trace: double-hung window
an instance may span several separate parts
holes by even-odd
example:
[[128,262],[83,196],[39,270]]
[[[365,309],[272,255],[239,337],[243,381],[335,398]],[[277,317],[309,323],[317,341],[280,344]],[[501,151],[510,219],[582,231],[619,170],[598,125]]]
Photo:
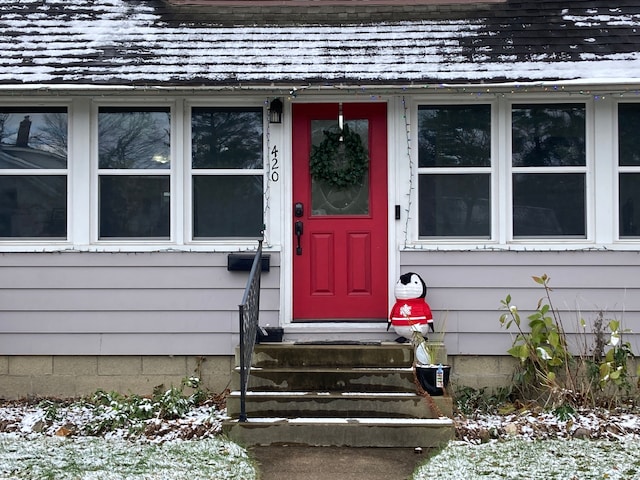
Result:
[[0,239],[9,240],[15,239],[28,240],[67,240],[68,130],[68,116],[66,107],[0,107]]
[[171,169],[170,138],[171,126],[170,109],[166,107],[100,107],[98,114],[98,168],[99,240],[129,239],[144,240],[169,240],[171,225]]
[[418,178],[419,238],[429,239],[446,237],[454,239],[490,239],[492,230],[491,217],[491,164],[492,160],[491,145],[491,104],[475,104],[471,105],[424,105],[418,107]]
[[[425,240],[452,240],[481,241],[503,238],[517,241],[541,239],[587,239],[587,196],[586,107],[584,103],[499,103],[495,106],[488,104],[418,105],[418,238]],[[621,176],[620,180],[621,208],[621,236],[630,230],[623,222],[622,196],[633,197],[635,190],[629,183],[640,182],[640,157],[632,157],[633,146],[621,140]],[[509,115],[510,121],[503,124],[511,132],[499,131],[497,136],[510,139],[510,151],[500,149],[497,156],[492,153],[492,130],[499,127],[493,123],[492,108],[498,108],[499,115]],[[629,142],[633,142],[632,127],[628,127]],[[491,177],[504,170],[511,174]],[[620,115],[632,116],[623,108]],[[492,200],[501,202],[492,207]]]
[[512,151],[512,231],[514,239],[529,238],[586,238],[586,120],[585,104],[514,104],[511,109]]
[[259,107],[194,107],[191,111],[191,154],[192,208],[192,236],[194,240],[259,237],[263,226],[263,191],[264,169],[263,132],[263,109]]
[[640,103],[619,103],[618,108],[618,170],[619,192],[618,206],[619,230],[619,237],[623,239],[640,237],[640,107]]

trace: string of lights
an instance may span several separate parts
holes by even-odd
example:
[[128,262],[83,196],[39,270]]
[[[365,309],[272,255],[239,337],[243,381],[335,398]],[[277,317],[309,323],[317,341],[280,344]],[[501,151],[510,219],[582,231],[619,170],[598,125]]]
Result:
[[572,96],[591,97],[594,101],[603,100],[609,97],[620,97],[640,96],[640,78],[639,81],[622,85],[613,85],[594,80],[546,82],[513,82],[490,84],[428,84],[418,85],[414,84],[404,85],[355,85],[335,84],[311,85],[289,88],[287,100],[292,101],[304,92],[308,94],[336,90],[356,96],[368,96],[373,101],[380,99],[384,95],[392,95],[401,92],[405,94],[409,92],[414,93],[464,95],[475,97],[482,97],[486,96],[503,97],[521,94],[543,94],[554,93]]
[[403,232],[404,236],[404,248],[408,246],[409,224],[411,218],[411,214],[414,185],[414,170],[411,141],[411,128],[408,105],[404,96],[402,98],[403,111],[403,115],[405,126],[407,149],[406,155],[407,157],[409,168],[409,177],[407,197],[407,206],[405,210],[405,223]]
[[[263,245],[266,247],[270,246],[268,238],[269,229],[265,226],[269,224],[268,219],[270,211],[270,195],[272,174],[271,169],[271,162],[269,157],[271,150],[271,139],[270,122],[267,120],[266,125],[265,139],[266,143],[266,152],[267,156],[266,163],[266,171],[263,196],[264,200],[263,211],[263,221],[265,225],[263,236]],[[266,98],[264,103],[267,108],[269,107],[269,98]]]
[[0,95],[7,93],[14,95],[21,92],[27,92],[33,95],[57,92],[82,93],[95,92],[105,96],[127,93],[142,92],[160,94],[172,93],[200,95],[215,92],[262,92],[272,96],[286,97],[290,101],[303,94],[311,94],[338,90],[354,95],[365,95],[374,98],[382,95],[412,92],[447,94],[466,94],[472,96],[495,95],[505,96],[514,94],[557,93],[568,95],[590,96],[596,100],[601,100],[611,96],[640,96],[640,77],[624,79],[590,78],[566,80],[510,81],[487,83],[439,83],[416,82],[385,84],[373,81],[365,84],[360,84],[345,82],[332,82],[297,84],[251,84],[186,86],[142,85],[115,85],[103,86],[80,84],[75,85],[49,84],[0,85]]

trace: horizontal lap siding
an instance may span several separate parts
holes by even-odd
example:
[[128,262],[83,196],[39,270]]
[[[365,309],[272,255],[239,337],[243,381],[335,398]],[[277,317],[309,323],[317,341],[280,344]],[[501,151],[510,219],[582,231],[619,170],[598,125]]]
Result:
[[[75,253],[0,253],[0,351],[4,354],[73,354],[230,355],[237,343],[238,309],[249,272],[227,272],[227,254],[190,252],[120,253]],[[446,328],[445,341],[450,354],[503,355],[511,343],[511,335],[499,325],[500,302],[508,293],[525,317],[544,294],[543,289],[531,280],[531,275],[550,275],[554,305],[561,311],[565,328],[572,332],[577,330],[579,316],[591,323],[601,309],[607,318],[621,319],[625,327],[640,333],[640,254],[636,252],[453,252],[405,251],[400,254],[401,272],[415,271],[421,274],[429,286],[427,298],[434,312],[437,329]],[[271,253],[271,271],[262,274],[261,323],[278,324],[280,271],[278,253]],[[640,352],[637,335],[631,341],[635,352]]]
[[[514,305],[519,309],[524,321],[545,294],[544,289],[532,280],[532,276],[547,274],[550,278],[551,299],[561,318],[566,331],[570,333],[580,332],[579,319],[583,318],[590,326],[600,310],[606,318],[614,318],[622,321],[625,328],[640,334],[640,252],[588,251],[581,252],[449,251],[406,251],[401,253],[401,272],[414,271],[421,274],[428,286],[427,300],[433,311],[437,330],[446,329],[445,340],[449,354],[504,354],[511,344],[512,336],[499,324],[500,301],[510,294]],[[640,335],[632,335],[628,337],[636,354],[640,351]]]
[[[4,354],[63,354],[86,355],[96,354],[199,355],[230,355],[238,341],[238,306],[241,302],[249,272],[227,272],[227,253],[174,252],[132,253],[75,253],[0,253],[0,351]],[[261,323],[277,324],[279,307],[279,254],[271,254],[271,269],[262,275],[261,310]]]

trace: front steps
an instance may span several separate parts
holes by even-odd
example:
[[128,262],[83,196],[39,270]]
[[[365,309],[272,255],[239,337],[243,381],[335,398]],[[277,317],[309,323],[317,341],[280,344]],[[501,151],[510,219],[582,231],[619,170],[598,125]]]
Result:
[[[433,397],[437,411],[433,411],[426,399],[417,394],[412,368],[413,350],[410,345],[393,343],[358,345],[338,345],[275,343],[256,345],[246,400],[247,422],[239,422],[240,406],[240,393],[236,388],[227,399],[227,413],[230,418],[224,422],[223,429],[230,438],[246,446],[289,445],[373,447],[417,447],[430,448],[442,445],[453,438],[452,401],[450,396]],[[433,345],[438,363],[446,363],[446,355],[442,346]],[[234,377],[235,386],[239,387],[239,374],[237,368]]]

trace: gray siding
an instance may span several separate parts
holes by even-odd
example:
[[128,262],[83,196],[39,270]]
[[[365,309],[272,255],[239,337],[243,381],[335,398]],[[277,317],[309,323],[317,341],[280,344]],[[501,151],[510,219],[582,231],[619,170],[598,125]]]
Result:
[[[559,310],[566,332],[579,331],[579,319],[583,317],[589,327],[599,311],[603,311],[606,318],[613,318],[623,321],[623,326],[637,334],[629,336],[635,353],[640,353],[640,290],[640,253],[616,251],[532,252],[500,251],[407,251],[401,253],[401,272],[415,271],[424,278],[429,288],[427,300],[432,308],[437,329],[446,328],[444,339],[449,354],[499,355],[505,353],[512,343],[512,336],[499,324],[500,301],[510,293],[526,324],[526,317],[536,306],[538,301],[545,293],[543,288],[532,280],[532,276],[548,275],[553,289],[551,298],[555,308]],[[585,337],[571,335],[574,341]]]
[[[227,253],[171,252],[135,253],[40,253],[0,253],[0,353],[4,355],[232,355],[238,342],[238,305],[248,276],[248,272],[227,272]],[[513,338],[499,325],[500,301],[509,293],[524,317],[544,294],[543,289],[531,280],[531,275],[550,275],[554,306],[560,310],[565,328],[572,333],[578,329],[578,318],[583,317],[589,325],[601,309],[607,318],[621,319],[625,328],[640,332],[640,253],[616,251],[549,252],[481,251],[416,251],[401,252],[401,272],[416,271],[422,275],[429,287],[427,300],[433,309],[437,330],[446,329],[444,338],[449,355],[504,355]],[[263,274],[261,301],[261,323],[278,324],[280,305],[280,254],[271,252],[271,271]],[[630,337],[634,352],[640,353],[640,334]]]
[[[249,272],[227,272],[227,253],[164,252],[144,253],[70,253],[0,253],[0,350],[3,354],[72,355],[100,354],[109,355],[210,355],[231,354],[238,341],[238,309]],[[261,300],[261,323],[277,324],[279,307],[279,255],[271,253],[271,271],[263,273]]]

